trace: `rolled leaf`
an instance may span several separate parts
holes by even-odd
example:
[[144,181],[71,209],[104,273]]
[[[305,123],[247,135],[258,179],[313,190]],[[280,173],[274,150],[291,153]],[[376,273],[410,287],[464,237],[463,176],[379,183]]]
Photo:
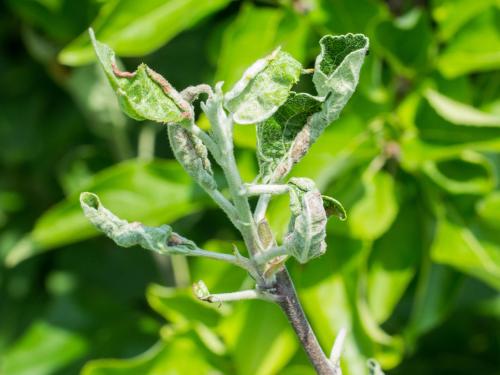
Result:
[[115,55],[112,49],[96,40],[93,32],[90,28],[89,32],[98,60],[106,75],[118,98],[119,103],[123,111],[129,116],[137,120],[150,120],[162,123],[179,123],[190,121],[194,116],[193,110],[190,104],[186,102],[178,92],[169,84],[167,80],[144,64],[139,65],[135,72],[124,72],[119,70],[115,59]]
[[293,178],[289,180],[290,191],[290,208],[292,215],[289,226],[289,231],[284,240],[284,245],[288,253],[295,258],[301,263],[306,263],[311,259],[322,255],[326,250],[326,241],[325,243],[327,216],[323,204],[323,198],[312,180],[305,178]]
[[321,53],[317,58],[315,64],[315,71],[313,77],[313,81],[319,95],[325,97],[325,101],[321,115],[316,116],[316,124],[321,130],[339,117],[340,113],[352,95],[355,90],[359,80],[360,71],[369,47],[369,41],[367,37],[361,34],[345,34],[347,35],[335,36],[327,35],[320,39]]
[[328,125],[339,117],[340,113],[352,95],[358,83],[360,70],[367,52],[369,43],[367,38],[361,34],[348,34],[341,36],[325,36],[320,41],[321,53],[316,60],[313,81],[320,96],[315,97],[305,93],[291,93],[287,100],[271,118],[258,124],[258,156],[263,182],[276,182],[288,174],[294,164],[300,161]]
[[306,93],[296,93],[292,92],[286,101],[273,116],[265,121],[258,124],[257,129],[257,153],[261,175],[264,181],[277,180],[288,173],[293,165],[300,159],[309,148],[310,144],[310,134],[308,126],[306,126],[308,120],[311,115],[321,110],[321,100]]
[[185,254],[197,247],[194,243],[180,236],[172,231],[171,227],[167,225],[163,225],[159,227],[150,227],[138,222],[134,222],[130,223],[119,218],[102,205],[97,195],[87,192],[80,194],[80,202],[86,217],[94,226],[121,247],[129,247],[137,245],[145,249],[160,253],[175,254]]
[[342,221],[346,220],[347,216],[346,212],[342,204],[337,200],[333,198],[328,196],[322,195],[323,203],[327,217],[334,216],[338,217]]
[[265,120],[274,114],[278,109],[286,101],[292,87],[299,79],[302,69],[301,64],[290,55],[277,49],[270,55],[257,61],[249,68],[245,72],[242,77],[225,96],[225,108],[232,113],[234,121],[239,124],[254,124]]
[[215,190],[217,186],[208,156],[208,152],[205,146],[199,138],[191,132],[180,125],[172,124],[168,129],[170,144],[176,158],[193,179],[206,189]]

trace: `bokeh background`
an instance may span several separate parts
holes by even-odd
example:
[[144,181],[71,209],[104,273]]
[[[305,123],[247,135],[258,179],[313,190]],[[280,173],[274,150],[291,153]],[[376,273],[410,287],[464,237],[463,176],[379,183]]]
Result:
[[[225,306],[209,306],[193,300],[189,284],[202,278],[214,293],[248,287],[250,281],[240,270],[208,260],[158,257],[137,248],[123,249],[96,234],[83,218],[76,200],[80,191],[98,192],[104,204],[123,217],[153,225],[165,223],[209,249],[227,251],[241,240],[226,219],[173,160],[164,127],[126,119],[96,65],[85,29],[92,24],[99,39],[112,46],[130,71],[143,60],[170,80],[179,90],[189,85],[224,80],[226,89],[237,80],[247,66],[280,45],[307,66],[312,66],[322,34],[365,32],[372,42],[357,91],[342,114],[294,171],[294,175],[312,177],[323,191],[339,199],[348,210],[348,221],[328,223],[328,254],[303,266],[288,262],[306,311],[326,351],[341,327],[349,329],[342,365],[345,375],[366,374],[366,359],[375,358],[388,374],[500,374],[500,194],[497,176],[500,168],[500,6],[497,0],[285,0],[251,1],[203,0],[9,0],[0,2],[0,374],[7,375],[83,374],[87,375],[164,374],[308,375],[313,373],[289,326],[276,306],[262,302],[241,302]],[[236,129],[237,158],[245,180],[251,181],[257,174],[254,127],[248,126]],[[288,220],[286,199],[275,200],[268,215],[277,233],[283,233]],[[312,86],[305,76],[301,89]]]

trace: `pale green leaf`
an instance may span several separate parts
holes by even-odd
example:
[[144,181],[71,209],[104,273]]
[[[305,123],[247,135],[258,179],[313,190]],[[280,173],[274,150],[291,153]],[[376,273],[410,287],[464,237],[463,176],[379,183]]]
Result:
[[498,231],[490,231],[475,223],[467,224],[458,213],[450,210],[446,215],[442,214],[439,218],[435,235],[431,248],[431,257],[435,262],[445,264],[456,268],[461,271],[474,276],[484,281],[494,287],[500,290],[500,248],[498,245],[499,238]]
[[136,375],[140,374],[149,375],[199,374],[222,375],[222,372],[213,367],[208,360],[204,349],[198,343],[192,335],[186,334],[182,335],[178,334],[166,340],[162,340],[145,352],[135,357],[127,359],[101,359],[88,362],[84,367],[81,373],[83,375]]
[[230,353],[233,358],[236,369],[235,373],[242,375],[268,375],[281,374],[281,371],[293,357],[298,348],[298,341],[286,318],[277,305],[261,301],[249,301],[242,304],[237,305],[233,314],[224,318],[221,324],[220,332],[228,344]]
[[478,215],[484,222],[493,227],[500,228],[500,191],[496,190],[497,191],[492,192],[479,201],[476,207]]
[[291,88],[299,79],[302,67],[300,63],[287,53],[277,49],[270,55],[257,61],[250,67],[245,72],[242,77],[225,96],[225,107],[233,114],[233,118],[236,123],[243,124],[252,124],[263,121],[273,115],[276,111],[286,100],[289,94]]
[[257,129],[257,153],[260,169],[261,178],[265,181],[270,180],[278,180],[287,174],[290,170],[294,163],[298,161],[309,148],[309,131],[306,124],[310,116],[321,109],[321,101],[309,94],[292,92],[286,101],[273,116],[265,121],[258,124]]
[[[212,0],[208,1],[190,0],[122,0],[120,1],[110,1],[102,7],[98,16],[92,24],[99,39],[109,44],[122,56],[141,56],[156,50],[181,32],[187,29],[205,17],[221,9],[228,4],[230,0]],[[93,57],[92,48],[86,33],[83,33],[62,51],[59,56],[59,60],[64,64],[71,65],[81,65],[92,61]]]
[[50,375],[58,372],[74,361],[84,356],[88,350],[88,343],[78,334],[42,321],[37,321],[30,326],[25,334],[8,349],[3,355],[0,364],[0,373],[12,375],[29,375],[33,374],[42,375]]
[[471,106],[454,100],[432,89],[426,89],[425,96],[429,103],[440,116],[451,123],[458,125],[464,125],[482,127],[500,127],[500,115],[486,113]]
[[181,126],[176,124],[171,124],[168,128],[168,134],[171,147],[176,158],[192,178],[204,187],[210,190],[216,189],[217,185],[213,175],[210,161],[208,157],[208,152],[206,147],[198,137],[188,130]]
[[160,75],[152,70],[144,64],[140,65],[135,72],[121,72],[116,65],[115,55],[112,49],[96,40],[92,30],[89,31],[98,60],[117,96],[122,110],[129,116],[137,120],[150,120],[162,123],[181,123],[193,118],[192,108],[172,86]]
[[166,224],[159,227],[153,227],[147,226],[139,222],[134,222],[130,223],[125,220],[119,218],[103,206],[96,194],[85,192],[80,195],[80,203],[87,219],[99,230],[121,247],[126,247],[139,246],[145,249],[164,254],[184,254],[197,247],[194,243],[172,232],[172,228]]
[[500,12],[499,8],[493,7],[484,11],[465,26],[451,39],[437,61],[437,65],[440,72],[448,78],[453,78],[467,73],[494,70],[500,68],[500,34],[498,31],[498,19]]
[[[139,220],[150,225],[157,225],[175,220],[202,207],[202,200],[192,195],[192,181],[184,172],[181,166],[176,162],[169,161],[139,162],[133,160],[113,166],[95,175],[92,180],[83,188],[97,193],[106,202],[110,209],[122,217]],[[35,228],[9,251],[6,259],[6,263],[13,266],[25,259],[40,253],[60,246],[77,242],[94,236],[98,233],[83,215],[78,199],[78,194],[61,202],[41,216],[35,224]],[[165,197],[159,201],[157,197]]]
[[364,193],[362,197],[350,210],[350,217],[347,222],[350,228],[352,233],[355,237],[371,240],[375,239],[387,231],[393,222],[398,212],[398,205],[395,193],[395,183],[393,177],[385,171],[379,171],[373,175],[369,175],[363,179]]
[[305,263],[312,259],[321,255],[326,251],[326,229],[327,217],[323,203],[322,197],[312,180],[305,178],[293,178],[288,181],[290,197],[290,208],[292,215],[289,225],[289,231],[284,240],[284,245],[288,253],[294,257],[301,263]]
[[445,159],[435,162],[428,160],[423,163],[422,169],[429,178],[440,187],[452,194],[483,194],[491,191],[495,186],[497,180],[492,163],[485,157],[482,154],[471,151],[464,151],[454,159]]
[[382,323],[388,319],[405,292],[418,267],[418,262],[422,251],[421,246],[422,230],[420,225],[417,206],[407,204],[402,206],[398,216],[389,230],[379,239],[374,243],[372,252],[369,261],[367,291],[367,301],[371,312],[378,323]]
[[315,122],[314,129],[315,133],[319,133],[332,122],[338,118],[342,110],[354,92],[358,83],[360,71],[369,46],[369,41],[367,37],[361,34],[345,34],[347,35],[335,36],[327,35],[320,39],[321,53],[317,58],[315,64],[315,68],[313,79],[318,94],[326,98],[323,107],[322,112],[316,115],[313,122]]

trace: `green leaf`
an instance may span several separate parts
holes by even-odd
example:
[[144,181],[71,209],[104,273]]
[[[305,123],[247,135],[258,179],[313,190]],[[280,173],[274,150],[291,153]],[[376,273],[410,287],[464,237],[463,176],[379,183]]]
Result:
[[202,347],[188,334],[177,334],[169,339],[160,341],[144,353],[135,357],[127,359],[103,359],[90,361],[84,367],[81,373],[83,375],[126,375],[149,374],[153,375],[168,374],[208,374],[221,375],[222,373],[211,365]]
[[378,323],[382,323],[388,319],[405,292],[417,269],[422,250],[422,231],[419,221],[419,211],[418,206],[406,203],[402,206],[398,215],[390,229],[379,239],[375,242],[369,260],[367,292],[367,299],[370,310]]
[[159,227],[150,227],[138,222],[134,222],[130,223],[119,218],[103,206],[96,194],[85,192],[80,195],[80,203],[87,219],[99,230],[112,240],[118,245],[125,248],[137,245],[145,249],[164,254],[184,254],[197,247],[194,243],[172,232],[172,228],[166,224]]
[[308,130],[306,124],[310,116],[321,109],[321,101],[309,94],[292,92],[286,101],[271,118],[257,125],[257,153],[259,164],[261,177],[264,181],[273,180],[278,180],[286,175],[290,170],[294,163],[298,161],[309,148]]
[[367,37],[361,34],[345,34],[347,35],[335,36],[327,35],[320,39],[321,52],[316,60],[313,81],[319,95],[326,98],[321,113],[316,115],[313,121],[317,123],[313,127],[314,133],[312,137],[317,138],[324,128],[339,117],[342,110],[354,92],[358,83],[360,71],[369,46],[369,41]]
[[224,318],[221,327],[221,333],[227,343],[236,368],[235,374],[243,375],[268,375],[281,374],[281,371],[293,357],[298,348],[298,343],[296,337],[284,315],[276,305],[261,301],[248,301],[243,304],[239,304],[232,315]]
[[[177,162],[167,161],[141,162],[132,160],[111,167],[95,175],[85,189],[96,192],[107,204],[112,210],[122,217],[132,218],[151,225],[157,225],[175,220],[202,207],[202,200],[192,198],[192,182]],[[80,241],[94,236],[98,233],[86,219],[82,213],[77,194],[60,203],[41,216],[36,223],[34,229],[11,249],[5,261],[8,265],[13,266],[25,259],[50,249]],[[158,200],[158,196],[165,199]]]
[[470,151],[463,151],[457,158],[449,159],[443,159],[436,162],[430,160],[425,162],[422,168],[424,173],[429,177],[439,186],[450,193],[455,194],[483,194],[491,191],[495,186],[497,180],[492,163],[485,157],[481,154]]
[[333,198],[328,196],[322,195],[323,204],[327,217],[332,216],[332,215],[337,217],[342,221],[346,220],[347,219],[347,215],[345,210],[342,204],[337,200]]
[[368,170],[363,177],[364,194],[360,200],[356,202],[350,210],[350,217],[347,222],[353,235],[356,237],[371,240],[378,238],[389,229],[397,214],[398,210],[398,204],[395,193],[395,183],[393,177],[385,171],[379,171],[373,174]]
[[179,125],[173,124],[168,127],[168,134],[171,147],[176,158],[192,178],[205,188],[211,190],[217,189],[217,185],[213,175],[210,161],[208,157],[208,152],[206,147],[198,137],[188,130]]
[[454,100],[431,89],[426,89],[425,96],[429,103],[440,116],[451,123],[457,125],[461,125],[483,127],[500,127],[500,115],[486,113],[466,104]]
[[500,191],[497,190],[487,195],[481,200],[478,203],[476,207],[479,217],[487,224],[495,228],[500,228]]
[[393,20],[389,19],[381,20],[374,28],[373,48],[377,51],[379,51],[381,56],[387,59],[396,72],[410,78],[423,71],[428,67],[431,54],[433,51],[433,36],[429,18],[420,8],[414,8],[406,14]]
[[89,32],[98,60],[106,75],[118,98],[119,103],[123,111],[132,118],[138,120],[150,120],[162,123],[181,123],[193,118],[194,116],[192,107],[182,97],[162,76],[155,72],[144,64],[140,65],[135,72],[121,72],[116,65],[115,55],[112,49],[96,40],[91,28]]
[[18,341],[14,343],[2,357],[2,363],[0,363],[0,371],[2,374],[17,375],[26,375],[30,374],[45,375],[53,374],[60,371],[70,363],[84,356],[88,350],[87,342],[79,335],[75,333],[53,325],[43,321],[37,321],[30,326],[27,331]]
[[[196,0],[146,0],[142,1],[128,0],[110,1],[102,7],[98,16],[92,24],[99,38],[113,47],[120,56],[142,56],[159,48],[181,32],[189,28],[205,17],[219,10],[228,4],[230,0],[215,0],[200,2]],[[87,34],[83,33],[62,51],[59,56],[59,60],[64,64],[71,65],[81,65],[92,61],[92,49]]]
[[284,240],[284,245],[288,253],[294,257],[301,263],[306,263],[310,260],[323,254],[326,250],[326,226],[327,218],[322,197],[312,180],[305,178],[292,178],[288,183],[290,188],[289,192],[290,196],[290,208],[292,215],[289,225],[289,231]]
[[437,65],[440,72],[448,78],[453,78],[467,73],[494,70],[500,67],[500,35],[498,32],[498,18],[500,15],[500,10],[496,7],[491,7],[490,9],[477,16],[469,23],[460,30],[449,42],[437,61]]
[[478,223],[466,223],[459,213],[449,208],[446,214],[442,213],[439,218],[437,226],[434,240],[431,247],[431,257],[435,262],[452,266],[463,272],[467,273],[480,279],[497,289],[500,290],[500,248],[498,245],[500,238],[497,231],[492,231],[485,228]]
[[287,53],[277,49],[270,55],[257,61],[250,67],[245,72],[242,77],[225,96],[225,107],[231,112],[236,123],[243,124],[252,124],[263,121],[273,115],[276,111],[286,100],[289,94],[291,87],[299,80],[302,67],[300,63]]
[[490,6],[495,4],[496,0],[478,0],[474,1],[466,0],[442,0],[438,1],[434,1],[432,5],[432,14],[434,19],[438,25],[438,36],[443,40],[450,40],[462,27],[488,9]]

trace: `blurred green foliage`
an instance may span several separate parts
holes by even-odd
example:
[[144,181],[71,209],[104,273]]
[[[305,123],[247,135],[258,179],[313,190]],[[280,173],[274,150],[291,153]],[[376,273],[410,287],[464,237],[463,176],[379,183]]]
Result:
[[[249,65],[279,45],[309,67],[318,51],[318,38],[325,33],[363,32],[371,38],[371,50],[363,68],[359,88],[339,120],[330,126],[293,174],[313,178],[323,192],[339,199],[347,209],[348,221],[328,224],[328,253],[304,266],[288,262],[305,308],[324,348],[329,348],[341,326],[349,329],[342,365],[345,374],[364,374],[367,358],[376,358],[388,374],[498,374],[500,345],[500,193],[497,175],[500,169],[500,4],[495,0],[357,0],[293,0],[240,1],[218,0],[9,0],[0,4],[0,257],[0,374],[13,375],[83,374],[186,374],[291,375],[312,373],[294,335],[278,308],[262,302],[240,302],[230,306],[209,306],[193,299],[187,284],[202,277],[213,292],[239,288],[250,282],[240,270],[205,259],[157,258],[137,249],[123,250],[98,237],[84,219],[76,201],[80,190],[93,190],[120,216],[154,225],[168,222],[180,233],[213,250],[228,251],[239,239],[225,218],[172,159],[164,129],[124,118],[108,85],[96,66],[85,28],[92,24],[99,39],[113,47],[131,70],[142,60],[167,77],[179,90],[191,84],[224,80],[229,88]],[[254,128],[237,128],[238,162],[245,178],[251,180],[257,172]],[[275,199],[270,210],[270,221],[279,234],[285,232],[287,199]]]

